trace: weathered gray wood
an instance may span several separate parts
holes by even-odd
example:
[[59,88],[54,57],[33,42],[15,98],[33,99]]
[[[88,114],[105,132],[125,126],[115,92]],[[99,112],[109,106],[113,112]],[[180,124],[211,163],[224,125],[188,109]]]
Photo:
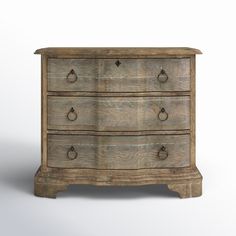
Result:
[[[67,130],[86,130],[109,131],[128,131],[151,130],[171,130],[190,129],[189,112],[190,100],[188,96],[183,97],[154,97],[136,98],[128,97],[130,98],[110,97],[109,99],[102,97],[48,97],[48,129]],[[168,114],[168,120],[163,121],[158,118],[158,115],[163,107]],[[67,118],[67,114],[70,113],[71,107],[77,115],[77,120],[71,121]]]
[[[84,168],[107,169],[130,169],[153,168],[187,167],[190,163],[190,155],[189,157],[190,149],[190,139],[189,135],[163,135],[141,136],[103,136],[69,135],[48,135],[48,164],[50,167],[69,168]],[[70,160],[67,155],[70,150],[71,146],[74,148],[74,152],[77,156],[75,160]],[[161,152],[160,151],[162,146],[164,146],[166,150],[167,158],[163,160],[160,159]]]
[[191,59],[191,92],[190,99],[191,97],[190,110],[190,120],[191,142],[191,164],[193,168],[196,164],[196,152],[195,148],[196,146],[195,141],[196,143],[195,132],[196,128],[195,115],[196,110],[195,99],[196,99],[195,96],[195,56],[192,56]]
[[[68,91],[113,92],[134,92],[169,91],[190,91],[190,58],[185,58],[183,59],[119,59],[120,64],[118,68],[115,63],[118,59],[48,59],[48,91]],[[67,77],[71,70],[74,70],[78,78],[74,83],[68,82]],[[166,82],[160,82],[157,78],[162,69],[166,72],[168,78]]]
[[[187,48],[45,48],[36,51],[42,55],[42,161],[41,166],[35,177],[35,195],[46,197],[56,197],[57,191],[63,191],[71,184],[122,185],[167,184],[170,189],[179,193],[180,197],[201,196],[202,176],[196,167],[195,158],[195,54],[202,53],[198,50]],[[168,80],[164,83],[158,82],[157,76],[162,67],[168,75]],[[163,106],[169,115],[166,121],[158,121],[158,115]],[[114,64],[117,60],[121,61],[119,67]],[[66,77],[70,72],[69,81],[65,83]],[[76,118],[75,121],[68,121],[67,116],[72,119]],[[160,149],[165,141],[166,148]],[[68,114],[73,106],[73,112]],[[160,117],[165,117],[163,112]]]
[[71,130],[48,130],[47,133],[49,134],[53,134],[72,135],[76,135],[74,134],[81,135],[90,135],[97,136],[95,135],[111,136],[124,135],[129,136],[129,135],[133,136],[138,135],[136,136],[143,135],[171,135],[169,134],[175,135],[190,134],[190,130],[160,130],[156,131],[152,130],[138,131],[91,131],[85,130],[87,131]]
[[139,92],[135,93],[131,92],[88,92],[81,91],[83,92],[73,91],[50,91],[46,93],[50,96],[60,96],[69,97],[67,96],[76,97],[161,97],[165,96],[163,97],[169,96],[167,97],[174,96],[190,96],[190,91],[166,91],[146,92]]
[[[95,59],[48,59],[48,90],[51,91],[96,91],[96,83],[98,75],[98,61]],[[70,73],[72,69],[73,69],[78,78],[75,82],[69,82],[67,79],[68,74]]]
[[41,58],[41,160],[42,170],[46,170],[47,168],[47,104],[47,80],[47,68],[48,62],[47,64],[48,58],[46,55],[42,55]]

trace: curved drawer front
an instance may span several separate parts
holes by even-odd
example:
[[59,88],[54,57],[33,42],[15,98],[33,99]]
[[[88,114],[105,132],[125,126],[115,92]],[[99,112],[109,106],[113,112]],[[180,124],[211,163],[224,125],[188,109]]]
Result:
[[190,125],[190,100],[189,96],[177,97],[108,97],[64,97],[48,96],[48,129],[65,130],[83,130],[106,131],[128,131],[151,130],[174,130],[189,129]]
[[48,166],[60,168],[84,168],[107,169],[129,169],[152,168],[160,168],[185,167],[190,165],[190,149],[189,147],[190,139],[189,135],[163,135],[141,136],[98,136],[76,135],[48,135]]
[[79,91],[102,92],[137,92],[160,91],[190,91],[190,58],[172,59],[48,59],[48,91]]
[[48,90],[51,91],[96,91],[96,83],[98,76],[98,65],[96,59],[48,59]]

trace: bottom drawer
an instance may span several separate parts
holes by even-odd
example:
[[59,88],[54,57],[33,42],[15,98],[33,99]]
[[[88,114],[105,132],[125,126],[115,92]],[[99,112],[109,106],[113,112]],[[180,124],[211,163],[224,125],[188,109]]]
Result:
[[131,169],[154,168],[186,167],[190,165],[190,135],[160,135],[130,136],[103,136],[81,135],[48,135],[48,167],[67,168],[83,168],[106,169]]

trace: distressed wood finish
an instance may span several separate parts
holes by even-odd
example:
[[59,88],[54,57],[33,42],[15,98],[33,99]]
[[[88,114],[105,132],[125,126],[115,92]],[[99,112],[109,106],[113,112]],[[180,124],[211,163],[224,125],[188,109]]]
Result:
[[37,172],[35,176],[35,195],[43,197],[56,198],[56,194],[61,191],[63,191],[71,184],[87,184],[99,186],[139,186],[144,185],[167,184],[170,190],[177,192],[181,198],[194,197],[200,196],[202,192],[201,186],[202,182],[202,176],[196,167],[192,168],[187,167],[185,168],[154,169],[125,170],[108,170],[86,169],[50,168],[45,172],[40,169]]
[[191,57],[191,93],[190,97],[191,99],[190,112],[191,120],[190,118],[191,123],[190,124],[191,142],[191,164],[193,168],[195,166],[196,158],[196,152],[195,148],[196,146],[195,141],[196,143],[195,136],[196,123],[195,120],[195,111],[196,107],[195,103],[196,103],[195,99],[196,94],[195,96],[195,55]]
[[53,58],[118,58],[157,58],[161,57],[165,58],[170,57],[179,57],[179,58],[193,55],[197,54],[201,54],[201,51],[197,49],[185,47],[178,47],[146,48],[139,47],[135,48],[129,48],[125,47],[121,48],[117,47],[109,48],[86,48],[76,47],[74,48],[59,47],[55,48],[44,48],[36,50],[35,53],[36,54],[46,55]]
[[[85,130],[108,131],[128,131],[151,130],[174,130],[189,129],[190,127],[189,114],[190,100],[188,96],[182,97],[137,97],[139,98],[110,97],[109,99],[101,97],[48,97],[48,129],[65,130]],[[72,107],[77,115],[77,119],[73,121],[69,120],[67,116]],[[161,110],[163,107],[165,110],[164,114],[168,113],[168,119],[163,121],[165,117],[161,117]]]
[[47,122],[48,124],[47,119],[47,93],[46,95],[47,87],[47,62],[48,58],[46,55],[42,55],[41,60],[41,160],[42,170],[46,170],[47,168]]
[[[35,176],[35,188],[34,192],[36,196],[55,198],[57,193],[66,190],[69,184],[89,184],[101,186],[118,186],[135,185],[166,184],[170,190],[177,192],[181,198],[201,196],[202,192],[202,177],[196,166],[195,143],[195,54],[202,54],[198,49],[188,48],[46,48],[37,50],[35,54],[41,54],[42,102],[41,155],[41,166]],[[167,82],[162,83],[158,82],[157,75],[161,72],[163,68],[168,76]],[[159,114],[160,116],[168,119],[161,121],[157,119]],[[69,73],[69,82],[66,82],[66,78]],[[164,107],[164,112],[160,112]]]
[[196,197],[201,196],[202,192],[202,178],[200,178],[198,179],[190,182],[177,184],[174,183],[170,184],[167,185],[169,189],[178,193],[181,198],[183,198]]
[[50,96],[54,96],[75,97],[79,96],[80,97],[165,97],[186,96],[190,96],[190,91],[168,91],[162,92],[164,91],[148,92],[139,92],[135,93],[131,92],[111,92],[113,93],[107,92],[87,92],[81,91],[83,92],[73,91],[49,91],[46,93]]
[[[190,58],[184,58],[182,59],[119,59],[120,66],[115,65],[118,59],[49,59],[48,64],[48,91],[65,91],[116,92],[136,92],[169,91],[190,91]],[[72,83],[67,81],[67,77],[71,70],[73,70],[77,76],[77,80]],[[162,70],[165,71],[168,78],[165,82],[158,80],[158,76]]]
[[141,136],[150,135],[179,135],[190,134],[190,130],[164,130],[153,131],[155,130],[145,131],[90,131],[86,130],[82,131],[68,130],[48,130],[47,133],[49,134],[53,134],[72,135],[91,135],[95,136],[98,135],[107,136],[114,136],[118,135],[118,136],[122,135],[129,136],[135,136],[143,135]]
[[[62,168],[84,168],[107,169],[130,169],[153,168],[185,167],[190,165],[190,139],[189,135],[172,135],[132,136],[105,136],[53,135],[49,135],[48,140],[48,166]],[[73,160],[70,160],[67,155],[72,145],[76,154],[77,152],[77,158]],[[163,145],[166,150],[167,158],[163,160],[158,155]]]

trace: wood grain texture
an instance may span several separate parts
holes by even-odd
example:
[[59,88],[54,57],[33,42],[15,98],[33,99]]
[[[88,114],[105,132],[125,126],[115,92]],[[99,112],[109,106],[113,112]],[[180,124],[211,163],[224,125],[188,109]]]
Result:
[[106,136],[118,136],[122,135],[129,136],[136,136],[143,135],[141,136],[150,135],[177,135],[190,134],[190,130],[162,130],[156,131],[152,130],[146,131],[92,131],[84,130],[86,131],[66,130],[48,130],[47,132],[48,134],[75,135],[86,135],[101,136],[99,135]]
[[42,169],[45,170],[47,169],[47,122],[48,124],[47,119],[47,66],[48,58],[46,55],[42,55],[41,58],[41,161]]
[[[169,189],[178,193],[181,198],[200,196],[202,192],[202,176],[196,167],[195,152],[195,54],[200,54],[200,50],[189,48],[47,48],[38,50],[34,53],[41,54],[42,99],[41,166],[35,176],[35,195],[43,197],[56,197],[57,192],[65,190],[71,184],[87,184],[107,186],[116,185],[121,186],[132,185],[167,184]],[[167,82],[160,84],[157,79],[157,75],[163,68],[169,76]],[[65,82],[67,74],[73,69],[76,74],[71,77],[78,79],[73,83]],[[158,119],[158,115],[163,107],[168,114],[168,118],[165,122]],[[157,156],[158,152],[164,143],[168,152],[166,159],[160,160],[166,153]],[[67,115],[73,106],[73,117],[77,116],[75,121],[69,121]],[[72,145],[77,154],[76,159],[74,151],[69,153],[69,161],[67,155]],[[117,60],[121,63],[118,67],[114,64]]]
[[[149,169],[131,170],[108,170],[86,169],[74,169],[54,168],[50,168],[44,173],[40,168],[35,175],[35,192],[37,196],[46,197],[51,197],[55,198],[57,191],[63,191],[68,185],[77,184],[87,184],[101,186],[134,186],[158,184],[167,184],[170,189],[179,193],[180,197],[184,198],[185,197],[201,196],[201,190],[202,176],[196,167],[194,168]],[[186,186],[190,184],[196,185],[192,187],[191,194],[187,194],[186,191],[190,192]]]
[[197,49],[185,47],[169,47],[163,48],[153,47],[155,48],[136,47],[130,48],[126,47],[120,48],[122,47],[104,48],[96,48],[88,47],[90,48],[82,47],[77,47],[72,48],[60,47],[55,48],[51,47],[52,48],[42,48],[35,51],[35,54],[44,54],[50,57],[79,58],[118,58],[116,57],[123,58],[141,58],[166,57],[170,56],[172,57],[177,56],[181,57],[182,56],[187,56],[197,54],[201,54],[201,51]]
[[50,96],[55,96],[74,97],[120,97],[164,97],[169,96],[167,97],[175,96],[173,97],[180,96],[190,96],[190,91],[166,91],[146,92],[136,92],[138,93],[130,92],[89,92],[81,91],[83,92],[73,91],[49,91],[46,93]]
[[195,78],[195,56],[192,56],[191,59],[191,92],[190,99],[191,97],[190,114],[190,122],[191,140],[191,165],[194,166],[196,165],[196,133],[196,123],[195,118],[196,114],[196,94],[195,89],[196,91]]
[[179,194],[180,198],[184,198],[197,197],[202,195],[202,181],[201,179],[197,179],[199,180],[192,181],[188,183],[174,184],[169,184],[167,185],[170,190],[173,191],[177,192]]
[[51,198],[56,198],[56,194],[59,192],[67,190],[68,184],[64,183],[61,179],[53,179],[43,176],[45,177],[42,177],[38,176],[39,172],[39,170],[36,174],[34,182],[34,192],[35,196]]
[[[110,97],[109,99],[101,97],[48,97],[48,129],[65,130],[85,130],[108,131],[128,131],[151,130],[174,130],[189,129],[190,127],[189,113],[190,105],[190,100],[188,96],[183,97],[141,97],[133,98],[129,97],[125,98],[119,97]],[[72,107],[77,115],[77,119],[71,122],[67,117],[67,115],[70,111]],[[160,120],[158,116],[163,107],[168,115],[168,119],[164,121]]]
[[[119,68],[115,65],[116,59],[49,59],[48,68],[48,91],[62,91],[111,92],[136,92],[171,91],[190,91],[190,58],[185,58],[183,59],[119,59],[120,64]],[[78,77],[76,81],[72,83],[67,81],[67,75],[72,69]],[[157,78],[162,69],[166,72],[168,78],[166,82],[160,82]]]
[[[84,168],[107,169],[129,169],[152,168],[161,168],[184,167],[189,166],[190,162],[190,139],[189,135],[164,135],[142,136],[113,136],[63,135],[48,135],[48,166],[62,168]],[[76,154],[77,152],[77,158],[73,160],[68,159],[67,153],[72,145]],[[167,158],[163,161],[158,155],[163,145],[166,150]]]

